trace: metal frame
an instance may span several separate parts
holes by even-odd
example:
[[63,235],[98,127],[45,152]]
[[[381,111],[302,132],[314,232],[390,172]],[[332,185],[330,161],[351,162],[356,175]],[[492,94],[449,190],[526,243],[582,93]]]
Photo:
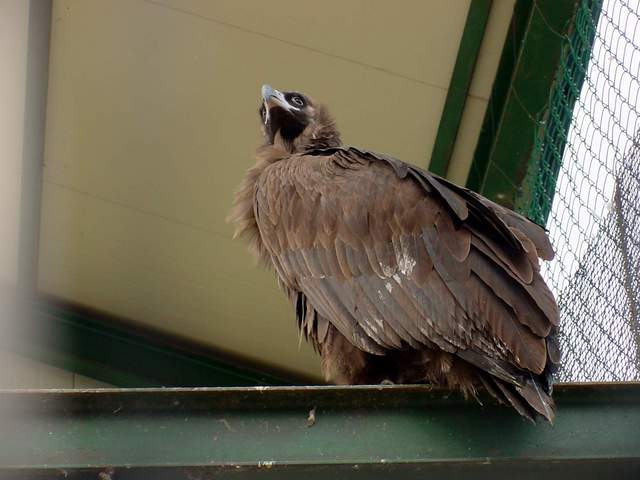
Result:
[[[545,225],[550,214],[561,163],[572,121],[574,107],[582,89],[592,52],[597,26],[604,0],[589,0],[589,4],[578,0],[575,15],[570,27],[570,33],[563,42],[562,55],[553,80],[544,114],[538,125],[534,147],[529,158],[527,171],[515,205],[518,210],[540,224]],[[552,194],[541,203],[542,198],[531,189],[541,189]],[[560,101],[564,106],[564,113],[559,116],[552,105]],[[591,28],[586,33],[575,26],[589,24]],[[569,78],[566,74],[567,70],[573,73]]]
[[472,0],[470,5],[453,72],[429,163],[429,169],[438,175],[446,176],[456,141],[459,128],[480,49],[492,5],[492,0]]
[[640,384],[630,384],[579,384],[558,386],[555,396],[559,408],[556,424],[531,424],[511,410],[483,398],[483,406],[446,391],[422,386],[302,387],[293,388],[281,387],[81,391],[0,391],[0,478],[97,478],[101,479],[184,478],[302,478],[416,478],[468,479],[487,478],[552,479],[639,478],[640,468]]
[[466,186],[510,208],[514,208],[525,178],[539,126],[546,108],[557,70],[578,5],[575,0],[517,0],[511,25],[501,59]]

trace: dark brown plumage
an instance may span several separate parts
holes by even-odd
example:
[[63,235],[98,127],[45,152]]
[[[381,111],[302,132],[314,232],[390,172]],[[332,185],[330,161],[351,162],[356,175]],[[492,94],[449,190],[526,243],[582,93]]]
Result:
[[387,380],[397,383],[432,383],[455,388],[474,396],[480,385],[502,403],[513,406],[521,415],[533,419],[538,414],[552,422],[554,415],[550,376],[560,360],[555,336],[559,318],[556,302],[538,272],[538,258],[551,259],[554,253],[543,229],[523,217],[447,180],[391,157],[344,145],[326,108],[301,93],[276,91],[265,85],[261,109],[265,141],[236,196],[231,218],[236,223],[236,234],[247,238],[261,260],[275,269],[280,284],[293,303],[300,330],[320,354],[326,380],[341,384],[377,383]]

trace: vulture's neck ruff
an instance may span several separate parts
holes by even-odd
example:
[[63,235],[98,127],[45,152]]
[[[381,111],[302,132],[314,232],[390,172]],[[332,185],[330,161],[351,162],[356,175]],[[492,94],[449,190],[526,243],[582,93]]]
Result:
[[259,110],[263,124],[263,132],[267,145],[281,146],[290,153],[298,153],[317,148],[336,147],[342,144],[340,137],[333,120],[324,106],[315,104],[313,100],[306,95],[296,92],[281,92],[266,84],[262,88],[262,102]]

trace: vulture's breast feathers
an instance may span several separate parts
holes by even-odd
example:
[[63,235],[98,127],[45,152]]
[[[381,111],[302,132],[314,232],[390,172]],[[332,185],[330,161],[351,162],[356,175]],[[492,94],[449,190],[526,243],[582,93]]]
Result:
[[232,216],[238,234],[247,237],[263,261],[274,268],[280,282],[294,306],[300,330],[321,354],[323,370],[328,379],[341,383],[379,382],[386,379],[396,382],[431,382],[457,388],[474,395],[480,385],[501,402],[512,405],[521,414],[532,419],[537,413],[552,421],[554,414],[550,378],[559,361],[556,333],[559,317],[554,297],[539,274],[539,258],[550,259],[554,254],[544,229],[518,214],[428,172],[388,156],[342,145],[337,129],[327,110],[302,93],[277,91],[265,85],[260,110],[265,145],[258,152],[258,163],[250,170],[237,195]]

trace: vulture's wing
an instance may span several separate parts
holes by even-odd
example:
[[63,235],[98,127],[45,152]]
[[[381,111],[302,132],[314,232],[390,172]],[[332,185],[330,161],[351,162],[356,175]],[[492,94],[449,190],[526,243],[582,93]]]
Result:
[[375,354],[407,347],[435,346],[459,356],[488,373],[526,391],[520,394],[541,414],[549,416],[547,400],[528,399],[534,377],[545,374],[550,364],[558,361],[557,346],[550,340],[558,322],[558,311],[552,295],[538,273],[538,257],[550,258],[553,252],[543,229],[524,218],[466,189],[393,158],[347,147],[316,150],[270,167],[256,187],[256,213],[262,238],[268,248],[281,279],[293,292],[299,292],[296,311],[304,329],[316,328],[321,342],[327,325],[309,323],[327,320],[362,350]]

